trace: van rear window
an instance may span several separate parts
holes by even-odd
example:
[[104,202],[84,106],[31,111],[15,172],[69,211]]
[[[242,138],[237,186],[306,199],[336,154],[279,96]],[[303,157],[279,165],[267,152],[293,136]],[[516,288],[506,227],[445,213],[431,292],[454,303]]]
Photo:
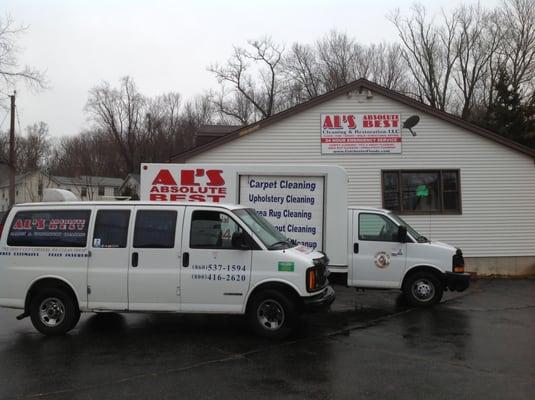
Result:
[[12,222],[7,240],[7,245],[12,246],[43,247],[86,247],[87,236],[90,214],[90,210],[41,210],[39,211],[21,211],[16,214]]

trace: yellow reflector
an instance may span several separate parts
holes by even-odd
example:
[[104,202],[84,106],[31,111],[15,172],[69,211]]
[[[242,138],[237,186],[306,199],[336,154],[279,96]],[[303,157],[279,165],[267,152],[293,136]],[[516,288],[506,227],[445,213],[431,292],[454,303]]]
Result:
[[310,289],[314,289],[316,286],[316,280],[315,271],[313,270],[309,270],[309,287]]
[[453,272],[458,273],[464,273],[464,266],[454,266],[453,268]]

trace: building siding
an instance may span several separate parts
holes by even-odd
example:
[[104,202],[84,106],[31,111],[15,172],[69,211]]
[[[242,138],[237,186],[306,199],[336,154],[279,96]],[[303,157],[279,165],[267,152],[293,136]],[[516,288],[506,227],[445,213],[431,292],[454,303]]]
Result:
[[[467,257],[534,256],[535,252],[535,164],[533,158],[408,106],[376,93],[369,99],[363,94],[353,92],[349,95],[343,95],[234,140],[187,159],[191,163],[211,162],[216,163],[294,163],[339,165],[346,169],[349,177],[348,200],[351,206],[382,206],[381,170],[394,169],[460,169],[462,215],[437,215],[403,216],[407,221],[428,238],[443,241],[461,247]],[[320,155],[320,113],[360,113],[364,112],[377,113],[400,113],[402,121],[415,114],[420,116],[420,122],[414,129],[418,134],[414,138],[407,130],[403,131],[402,154],[368,154]]]

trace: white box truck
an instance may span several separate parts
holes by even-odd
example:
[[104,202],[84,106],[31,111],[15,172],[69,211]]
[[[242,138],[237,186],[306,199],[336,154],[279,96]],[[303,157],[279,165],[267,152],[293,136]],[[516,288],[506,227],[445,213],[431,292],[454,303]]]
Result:
[[316,165],[236,164],[163,164],[143,163],[141,168],[140,199],[151,201],[176,201],[234,203],[253,208],[275,226],[289,239],[288,246],[302,245],[328,254],[330,271],[347,273],[347,284],[356,288],[377,289],[401,289],[411,304],[426,306],[439,302],[444,290],[464,291],[469,285],[469,275],[464,272],[464,260],[461,250],[444,243],[430,241],[395,214],[385,209],[361,207],[347,207],[347,175],[344,169],[338,166]]

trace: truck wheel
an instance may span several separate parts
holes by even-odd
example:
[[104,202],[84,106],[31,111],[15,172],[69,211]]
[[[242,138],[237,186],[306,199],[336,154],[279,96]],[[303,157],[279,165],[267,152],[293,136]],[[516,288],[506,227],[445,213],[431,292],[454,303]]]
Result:
[[32,297],[30,305],[30,315],[32,323],[38,331],[46,335],[62,335],[73,329],[79,319],[80,313],[78,309],[75,305],[74,299],[62,289],[54,288],[45,288]]
[[408,278],[404,285],[403,290],[405,296],[409,304],[413,306],[418,306],[422,307],[431,306],[440,302],[443,294],[443,288],[438,278],[433,273],[425,272],[418,272]]
[[286,295],[277,290],[263,290],[254,296],[248,308],[247,317],[249,323],[251,327],[258,335],[272,339],[282,339],[288,336],[293,330],[296,324],[298,315],[295,302]]

